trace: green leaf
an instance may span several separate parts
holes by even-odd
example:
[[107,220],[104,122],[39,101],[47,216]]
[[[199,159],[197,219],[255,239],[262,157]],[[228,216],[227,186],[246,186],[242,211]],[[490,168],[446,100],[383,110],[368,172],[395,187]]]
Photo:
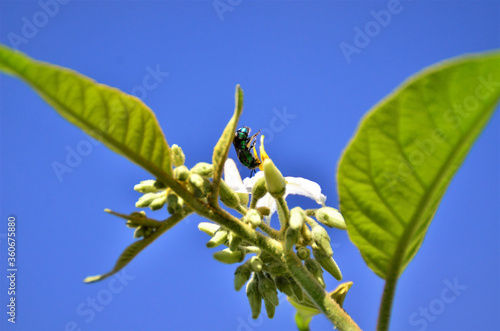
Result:
[[233,115],[224,130],[219,140],[214,148],[213,156],[212,160],[213,164],[213,179],[212,192],[209,199],[210,205],[216,205],[218,202],[218,195],[222,172],[229,152],[230,147],[232,143],[236,129],[236,127],[243,110],[243,101],[244,97],[243,92],[239,84],[236,86],[235,97],[235,107]]
[[190,212],[174,214],[164,221],[159,223],[161,224],[152,234],[145,238],[141,240],[135,242],[128,246],[123,252],[118,259],[118,260],[113,268],[110,272],[104,274],[93,276],[89,276],[84,279],[84,283],[91,283],[95,282],[100,281],[116,273],[126,266],[129,262],[133,260],[141,251],[158,238],[164,233],[170,229],[180,221],[186,217]]
[[129,221],[129,220],[138,225],[142,225],[143,226],[156,228],[160,227],[163,223],[160,221],[148,218],[144,215],[141,214],[137,212],[130,214],[129,215],[116,212],[113,211],[109,209],[105,209],[104,211],[108,213],[121,218],[127,221]]
[[342,213],[345,218],[350,238],[359,249],[368,266],[383,279],[399,277],[421,246],[426,232],[444,194],[453,177],[492,115],[500,98],[500,52],[457,59],[433,66],[410,79],[371,110],[362,121],[356,134],[345,151],[340,161],[338,175],[340,201]]
[[295,320],[297,327],[299,331],[308,331],[310,330],[309,325],[311,321],[313,316],[309,315],[305,315],[300,312],[302,311],[297,311],[296,315],[295,316]]
[[21,53],[0,45],[0,70],[4,71],[25,81],[47,102],[61,115],[70,122],[77,126],[96,139],[101,141],[108,147],[139,165],[157,177],[168,175],[172,177],[172,170],[170,152],[168,144],[153,112],[139,99],[112,87],[97,83],[89,78],[69,69],[34,60]]

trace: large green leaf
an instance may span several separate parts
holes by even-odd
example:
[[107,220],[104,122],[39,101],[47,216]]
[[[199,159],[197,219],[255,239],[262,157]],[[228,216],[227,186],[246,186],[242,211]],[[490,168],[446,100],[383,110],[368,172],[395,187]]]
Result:
[[359,129],[342,156],[339,166],[338,177],[341,210],[346,220],[349,236],[360,251],[367,264],[376,274],[385,279],[390,274],[398,277],[415,255],[421,245],[428,227],[449,184],[477,138],[492,115],[500,98],[500,53],[495,53],[464,58],[442,63],[425,70],[409,80],[372,109],[361,122]]
[[169,146],[153,112],[139,99],[114,88],[96,82],[91,79],[71,70],[46,63],[34,60],[21,53],[0,45],[0,69],[23,80],[39,93],[41,97],[57,110],[63,117],[95,138],[103,142],[106,146],[141,166],[158,178],[162,174],[171,175],[172,171]]

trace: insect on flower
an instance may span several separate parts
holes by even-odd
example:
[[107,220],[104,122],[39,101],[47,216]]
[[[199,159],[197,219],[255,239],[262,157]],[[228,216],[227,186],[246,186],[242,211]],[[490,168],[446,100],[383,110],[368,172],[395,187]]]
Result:
[[262,163],[251,153],[251,149],[255,146],[256,138],[260,131],[249,137],[251,130],[249,127],[244,126],[236,131],[233,142],[239,161],[246,167],[251,170],[250,177],[257,171],[256,168]]

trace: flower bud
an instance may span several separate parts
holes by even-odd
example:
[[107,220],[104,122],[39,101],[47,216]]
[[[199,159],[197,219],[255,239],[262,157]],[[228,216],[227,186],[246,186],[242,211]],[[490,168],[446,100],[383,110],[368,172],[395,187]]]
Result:
[[236,268],[234,275],[235,275],[234,282],[234,286],[236,291],[239,291],[248,280],[251,274],[251,270],[248,264],[249,263],[245,263]]
[[210,187],[211,185],[209,181],[206,182],[204,178],[197,174],[190,174],[189,179],[188,178],[189,183],[193,189],[193,193],[199,198],[205,197],[209,192],[210,191]]
[[254,209],[250,209],[245,216],[244,215],[243,221],[251,225],[254,229],[261,225],[262,220],[260,215],[258,211]]
[[268,192],[275,198],[281,198],[285,195],[286,182],[284,178],[278,168],[274,164],[271,159],[265,159],[263,163],[263,167],[264,171],[266,184]]
[[228,236],[228,232],[227,231],[223,229],[219,229],[210,240],[206,243],[207,248],[213,248],[218,246],[226,242]]
[[139,192],[142,193],[151,193],[159,191],[157,190],[159,189],[155,187],[155,180],[144,180],[146,181],[141,181],[140,183],[134,186],[134,190]]
[[249,263],[251,270],[255,272],[259,272],[262,271],[263,266],[263,262],[262,261],[259,257],[255,256],[254,256],[250,258]]
[[296,298],[299,302],[302,301],[303,301],[304,297],[303,291],[301,287],[297,284],[293,278],[289,278],[290,284],[292,288],[294,294]]
[[259,277],[259,279],[258,288],[263,297],[271,302],[274,306],[278,306],[279,302],[277,290],[276,286],[273,280],[270,279],[263,275]]
[[260,206],[262,207],[258,207],[257,210],[262,216],[269,216],[270,214],[270,208],[265,206]]
[[152,201],[158,197],[157,193],[146,193],[138,199],[138,200],[135,204],[136,207],[139,208],[144,208],[149,206]]
[[275,308],[276,308],[273,303],[264,296],[264,298],[263,296],[266,311],[268,318],[271,319],[274,317],[275,312]]
[[[146,213],[144,211],[140,211],[138,212],[132,212],[130,216],[133,216],[139,218],[144,218],[146,217]],[[128,228],[136,228],[140,225],[133,220],[127,220],[126,224]]]
[[229,248],[230,250],[235,251],[238,249],[239,245],[242,241],[242,238],[232,232],[230,232],[228,236],[228,240]]
[[273,276],[277,276],[284,275],[287,271],[286,267],[283,264],[283,263],[276,261],[277,262],[272,262],[266,265],[266,271],[273,275]]
[[213,175],[213,165],[205,162],[200,162],[195,165],[195,166],[191,168],[191,173],[197,174],[205,178],[211,178]]
[[174,169],[174,178],[175,178],[180,181],[184,181],[188,179],[190,173],[188,168],[186,166],[182,165],[177,167]]
[[323,268],[325,270],[338,280],[342,280],[342,274],[339,268],[334,259],[330,256],[325,255],[324,251],[319,249],[315,249],[313,246],[313,255],[316,260]]
[[205,222],[200,222],[198,226],[198,229],[202,231],[211,236],[214,236],[217,231],[221,228],[219,225],[213,223]]
[[167,209],[170,214],[174,214],[180,211],[182,207],[180,203],[181,198],[178,197],[175,193],[171,192],[166,196],[167,208]]
[[135,230],[133,235],[134,239],[137,239],[143,237],[144,231],[143,231],[144,229],[142,225],[139,225]]
[[304,223],[304,216],[303,211],[300,207],[296,207],[291,210],[290,215],[289,227],[295,230],[299,231]]
[[252,188],[252,200],[254,200],[254,199],[258,201],[260,199],[267,193],[266,181],[265,177],[262,177],[258,179]]
[[287,277],[283,276],[278,276],[275,278],[275,282],[277,289],[288,296],[293,296],[294,294],[291,284]]
[[329,207],[322,207],[316,211],[316,217],[318,221],[327,226],[336,228],[346,230],[346,224],[344,219],[341,213],[337,209]]
[[341,284],[329,295],[341,306],[339,307],[343,307],[344,300],[349,290],[353,283],[354,282],[347,282],[345,283]]
[[223,204],[229,208],[233,208],[233,209],[237,208],[240,204],[240,201],[238,195],[226,184],[224,180],[220,179],[220,187],[219,191],[220,199],[223,203]]
[[312,238],[317,245],[319,249],[323,251],[325,256],[329,257],[333,256],[333,251],[330,244],[330,238],[326,230],[321,226],[317,224],[316,224],[312,226],[311,233]]
[[326,288],[326,285],[324,281],[323,275],[323,271],[320,264],[316,261],[313,259],[307,259],[304,264],[307,269],[314,277],[320,284],[323,288]]
[[167,196],[165,192],[163,192],[160,196],[156,198],[151,202],[149,206],[151,210],[157,210],[161,209],[164,205],[167,199]]
[[262,303],[262,297],[258,289],[259,285],[258,282],[259,284],[258,278],[254,275],[247,284],[246,291],[249,302],[252,312],[252,317],[253,319],[257,319],[260,314]]
[[212,255],[216,260],[223,263],[230,264],[241,262],[242,262],[245,256],[245,255],[242,250],[232,251],[227,248],[221,251],[216,252]]
[[309,259],[311,253],[309,249],[306,247],[303,246],[299,247],[297,251],[297,255],[301,260],[305,260]]
[[156,230],[152,227],[144,227],[143,225],[143,237],[146,238],[154,232]]
[[170,151],[171,149],[172,165],[176,167],[184,165],[185,160],[185,156],[182,150],[178,145],[174,144],[175,145],[172,145]]
[[311,230],[309,228],[306,224],[304,224],[301,230],[301,235],[306,242],[311,242],[312,240]]

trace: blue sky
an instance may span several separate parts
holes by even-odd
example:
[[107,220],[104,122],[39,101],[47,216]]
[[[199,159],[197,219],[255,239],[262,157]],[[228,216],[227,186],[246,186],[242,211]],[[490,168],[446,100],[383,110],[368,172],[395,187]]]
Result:
[[[266,132],[266,149],[284,175],[305,177],[321,184],[328,204],[337,208],[336,169],[341,154],[364,113],[409,76],[434,63],[463,54],[491,50],[499,47],[500,2],[492,1],[416,1],[396,3],[389,1],[281,1],[277,2],[225,1],[215,2],[104,1],[0,1],[0,42],[17,48],[35,58],[77,70],[94,79],[140,97],[155,111],[169,143],[180,145],[186,153],[188,166],[211,159],[211,151],[234,108],[234,86],[240,83],[245,93],[245,109],[240,123]],[[65,330],[75,326],[83,330],[294,330],[293,309],[282,296],[274,319],[251,320],[246,294],[233,289],[234,266],[222,265],[211,258],[213,252],[204,246],[209,237],[197,230],[201,217],[191,216],[144,251],[117,277],[90,286],[82,283],[84,277],[109,271],[123,249],[133,241],[132,232],[118,219],[103,212],[104,207],[126,213],[136,210],[134,204],[140,195],[131,188],[141,180],[152,178],[143,170],[114,153],[62,119],[25,84],[13,78],[0,75],[1,180],[0,243],[2,275],[6,274],[7,218],[14,215],[17,221],[17,325],[6,322],[7,278],[0,277],[1,330]],[[496,312],[500,311],[499,144],[500,115],[495,114],[448,189],[419,253],[401,277],[394,303],[392,325],[393,330],[499,330],[500,324]],[[363,329],[370,330],[375,327],[383,281],[367,268],[345,232],[330,229],[336,259],[347,281],[355,282],[345,301],[345,308]],[[312,330],[328,330],[330,323],[320,315],[311,324]],[[298,198],[289,200],[291,206],[315,207],[314,202]],[[54,162],[70,165],[72,171],[58,175],[53,168]],[[356,39],[358,28],[363,31],[367,27],[372,29],[368,40]],[[441,297],[447,288],[453,288],[454,300]],[[353,54],[343,51],[341,45],[355,46],[359,46]],[[328,289],[333,289],[338,282],[327,276]],[[78,158],[70,158],[76,150],[84,153]],[[166,211],[159,211],[157,218],[165,218]]]

